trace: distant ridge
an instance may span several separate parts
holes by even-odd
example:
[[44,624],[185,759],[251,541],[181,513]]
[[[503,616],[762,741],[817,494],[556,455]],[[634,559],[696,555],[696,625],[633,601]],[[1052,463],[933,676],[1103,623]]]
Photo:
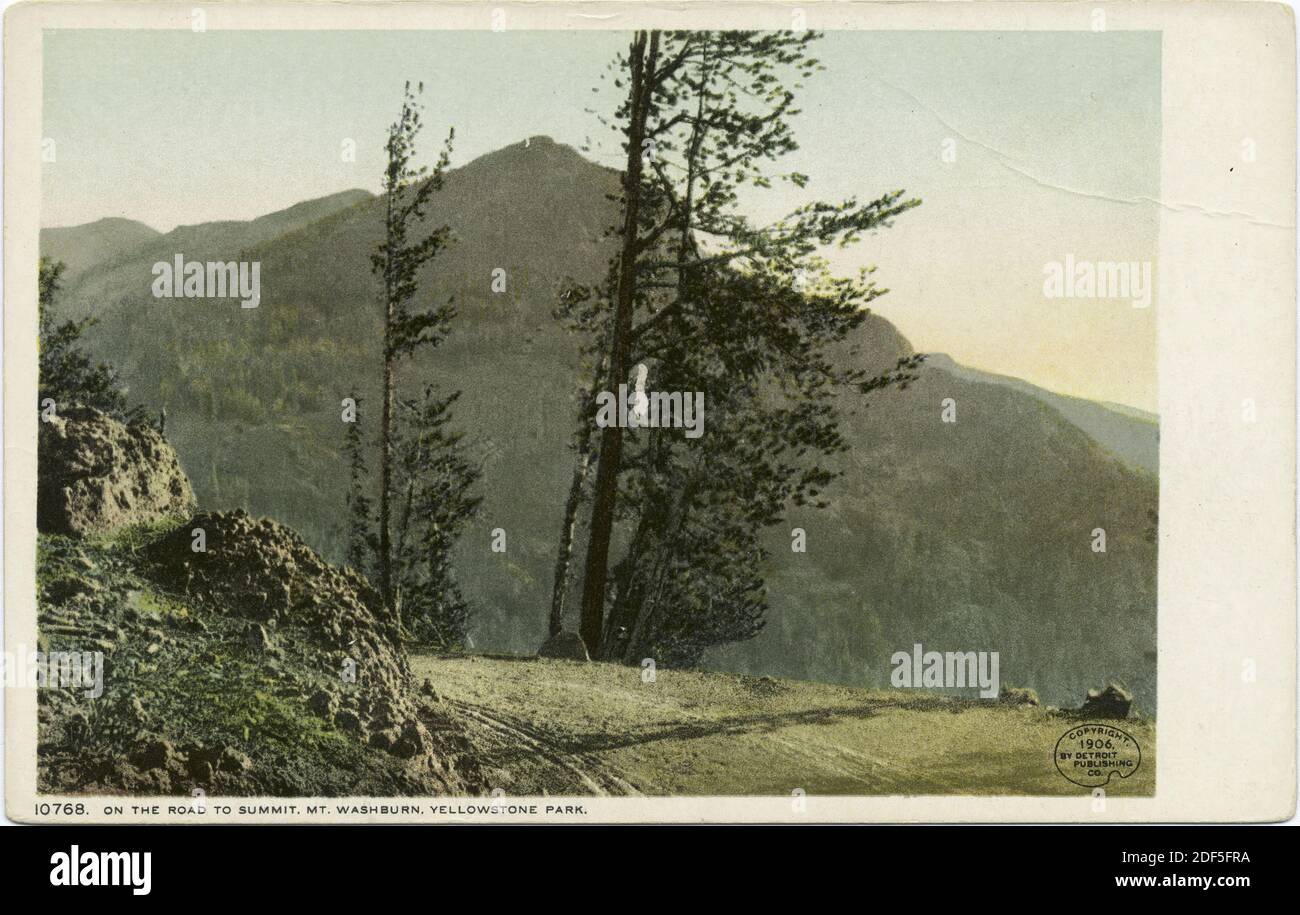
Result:
[[108,217],[77,226],[44,228],[40,230],[40,248],[42,255],[65,262],[65,283],[88,267],[111,260],[142,245],[162,233],[138,221],[119,217]]
[[1034,397],[1057,410],[1063,417],[1083,431],[1127,466],[1145,473],[1157,474],[1159,465],[1159,416],[1133,407],[1107,402],[1100,402],[1052,392],[1015,377],[996,374],[962,366],[945,354],[931,354],[927,360],[928,366],[968,380],[1009,387]]
[[[318,222],[327,217],[372,200],[375,196],[365,190],[351,189],[299,203],[249,221],[227,220],[180,226],[162,234],[140,223],[127,220],[104,220],[68,229],[47,229],[41,231],[41,254],[70,265],[64,279],[70,293],[65,302],[71,316],[80,317],[96,309],[106,308],[127,297],[147,294],[153,262],[170,261],[178,254],[207,259],[235,259],[254,247]],[[128,227],[113,241],[99,241],[121,225]],[[91,261],[90,252],[99,252],[104,255]],[[106,229],[104,223],[114,223]]]

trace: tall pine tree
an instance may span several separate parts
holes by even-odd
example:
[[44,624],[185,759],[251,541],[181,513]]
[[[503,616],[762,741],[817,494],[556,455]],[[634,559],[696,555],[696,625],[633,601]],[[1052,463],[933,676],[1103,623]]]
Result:
[[397,519],[394,542],[395,578],[407,628],[414,640],[446,650],[465,646],[470,610],[459,588],[452,567],[452,551],[469,520],[476,516],[481,500],[471,492],[481,475],[481,468],[466,458],[461,435],[450,430],[451,408],[459,397],[459,392],[443,397],[429,384],[418,401],[402,401],[403,423],[397,451]]
[[[773,169],[781,158],[798,148],[790,123],[800,82],[821,67],[808,51],[816,34],[757,32],[639,32],[615,66],[615,86],[627,94],[610,123],[620,138],[626,159],[621,192],[620,244],[603,297],[576,307],[597,345],[607,391],[628,382],[631,368],[644,358],[683,369],[715,363],[739,374],[728,382],[742,390],[771,370],[774,349],[807,355],[842,338],[843,315],[804,312],[809,300],[777,293],[798,277],[818,272],[817,251],[828,245],[849,243],[919,203],[896,190],[869,201],[811,202],[768,225],[754,225],[741,208],[741,194],[773,188],[779,181],[796,193],[807,185],[807,176]],[[630,627],[607,619],[610,543],[617,518],[625,447],[623,430],[615,426],[600,429],[583,581],[580,632],[591,653],[608,657],[621,649],[602,645],[608,630],[629,638]],[[764,326],[719,321],[710,291],[749,276],[766,278],[754,307],[772,310]],[[839,295],[810,301],[823,306],[849,295],[849,312],[859,312],[878,291],[868,284],[840,286]],[[563,540],[556,565],[558,594],[569,563]],[[832,387],[870,382],[831,375],[821,382]],[[739,417],[761,402],[756,393],[734,407]],[[785,476],[798,476],[798,466],[776,467]],[[716,335],[723,326],[738,336],[727,340]],[[896,380],[905,380],[909,366],[899,365]],[[823,403],[818,415],[834,414]],[[657,523],[678,524],[673,516]]]
[[392,538],[397,387],[396,374],[398,363],[421,348],[437,346],[445,336],[455,312],[450,302],[421,312],[411,309],[418,291],[418,275],[422,267],[439,253],[449,240],[450,230],[446,225],[431,229],[421,237],[414,237],[426,219],[430,196],[442,187],[455,131],[450,133],[433,171],[414,164],[415,143],[422,126],[422,106],[416,96],[424,90],[421,82],[413,94],[409,82],[405,86],[399,117],[391,126],[386,146],[387,162],[382,184],[385,204],[385,236],[371,256],[372,271],[381,278],[383,287],[384,327],[380,426],[379,430],[380,476],[378,507],[377,565],[381,596],[400,627],[400,608],[396,601]]

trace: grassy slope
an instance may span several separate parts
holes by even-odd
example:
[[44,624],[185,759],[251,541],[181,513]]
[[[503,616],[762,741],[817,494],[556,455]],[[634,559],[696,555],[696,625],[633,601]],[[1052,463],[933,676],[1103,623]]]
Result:
[[[496,785],[513,794],[586,792],[592,783],[613,794],[633,791],[654,795],[787,795],[799,788],[809,794],[880,795],[912,794],[1077,795],[1090,793],[1059,776],[1051,762],[1054,744],[1073,722],[1048,710],[962,702],[914,692],[864,690],[816,683],[687,671],[658,671],[655,683],[643,683],[639,669],[551,660],[420,656],[413,659],[414,675],[431,679],[447,703],[479,724],[476,739]],[[1139,770],[1123,784],[1113,779],[1107,790],[1112,796],[1153,794],[1155,767],[1155,723],[1135,720],[1123,725],[1140,743],[1144,756]]]

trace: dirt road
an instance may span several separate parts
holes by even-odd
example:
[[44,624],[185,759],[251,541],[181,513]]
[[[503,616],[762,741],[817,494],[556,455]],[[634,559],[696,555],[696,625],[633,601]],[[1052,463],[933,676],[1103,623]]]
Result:
[[[528,658],[415,656],[412,661],[416,679],[428,678],[445,701],[463,717],[493,782],[508,794],[591,795],[789,795],[793,793],[865,795],[942,794],[1085,795],[1090,792],[1064,779],[1052,765],[1054,744],[1073,722],[1039,708],[956,701],[912,692],[880,692],[806,682],[684,671],[660,671],[648,682],[639,668]],[[1122,726],[1141,743],[1143,758],[1136,774],[1122,782],[1112,778],[1108,795],[1148,795],[1154,790],[1155,724],[1149,721],[1129,721]]]

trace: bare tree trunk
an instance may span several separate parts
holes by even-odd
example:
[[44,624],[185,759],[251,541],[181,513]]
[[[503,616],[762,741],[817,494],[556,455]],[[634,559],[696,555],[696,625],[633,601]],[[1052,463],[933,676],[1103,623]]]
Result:
[[[381,448],[381,467],[379,519],[379,555],[381,595],[385,605],[392,614],[400,635],[400,618],[393,598],[392,565],[390,523],[390,495],[392,480],[393,447],[392,424],[395,399],[394,358],[392,334],[396,318],[396,304],[393,296],[390,259],[384,270],[385,286],[384,368],[380,434]],[[393,192],[390,188],[387,198],[387,216],[385,225],[390,246],[392,239]],[[392,257],[391,247],[387,256]]]
[[390,523],[391,506],[390,501],[393,453],[392,432],[392,417],[395,389],[392,363],[386,359],[384,373],[384,395],[381,416],[381,486],[379,519],[381,592],[386,606],[394,610],[392,586],[392,565]]
[[[643,148],[659,45],[659,34],[638,32],[630,49],[630,106],[627,139],[627,165],[624,178],[624,205],[622,240],[608,374],[610,390],[616,392],[627,377],[636,284]],[[622,429],[616,423],[602,430],[582,596],[580,634],[593,656],[599,651],[603,622],[609,548],[613,527],[622,452]]]
[[567,600],[573,544],[581,498],[591,460],[590,434],[584,438],[574,471],[568,496],[566,502],[554,577],[552,603],[549,622],[549,634],[554,635],[561,631],[562,620]]
[[624,560],[615,569],[617,588],[603,633],[600,660],[617,660],[627,644],[626,637],[619,637],[631,631],[627,623],[629,617],[634,619],[639,601],[643,599],[641,559],[651,534],[651,529],[660,516],[651,508],[646,508],[642,513]]
[[413,504],[414,486],[414,480],[409,480],[407,484],[403,506],[396,539],[395,552],[398,562],[394,565],[400,565],[405,554],[406,541],[409,530]]
[[594,435],[592,426],[596,399],[605,376],[607,365],[607,354],[593,374],[591,385],[579,407],[578,413],[577,458],[565,507],[554,574],[552,604],[549,622],[549,635],[555,635],[561,630],[563,615],[566,608],[571,574],[573,543],[577,526],[577,516],[582,502],[582,493],[590,468]]

